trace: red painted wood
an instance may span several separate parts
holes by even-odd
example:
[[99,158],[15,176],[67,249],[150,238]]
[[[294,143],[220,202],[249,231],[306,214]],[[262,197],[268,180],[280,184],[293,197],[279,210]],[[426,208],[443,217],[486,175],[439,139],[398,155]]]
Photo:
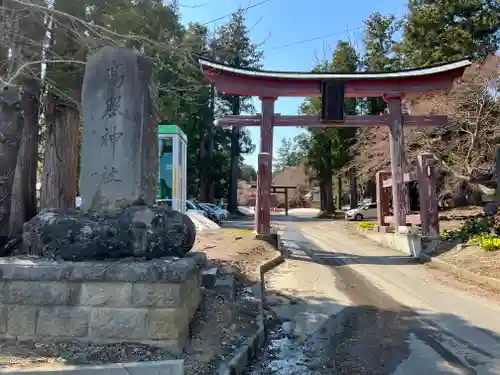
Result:
[[258,156],[258,166],[257,189],[257,197],[255,213],[255,231],[259,234],[270,234],[270,203],[271,191],[269,181],[269,170],[271,170],[271,163],[272,159],[270,154],[261,152]]
[[407,197],[407,188],[403,178],[403,172],[405,168],[404,145],[404,139],[402,118],[401,105],[401,97],[393,96],[387,98],[389,114],[390,142],[391,169],[392,179],[392,187],[394,222],[397,227],[406,225],[406,221],[407,209],[406,205]]
[[[345,116],[344,122],[322,122],[319,116],[283,116],[278,114],[274,114],[274,121],[273,126],[293,126],[316,127],[353,127],[376,126],[383,126],[388,124],[389,119],[389,115],[373,116]],[[413,126],[437,126],[447,124],[447,116],[436,115],[426,116],[417,116],[403,115],[404,127]],[[236,126],[261,126],[261,115],[253,116],[232,116],[230,115],[220,118],[215,122],[217,126],[225,127]]]
[[257,202],[259,203],[258,212],[256,210],[256,230],[258,234],[270,233],[270,205],[272,178],[272,158],[274,105],[276,98],[272,97],[262,97],[262,110],[260,136],[260,148],[258,170],[257,197]]
[[419,178],[420,211],[420,216],[423,234],[432,237],[439,236],[439,217],[437,195],[436,190],[437,180],[436,182],[435,159],[431,153],[422,153],[417,158],[418,162]]
[[429,205],[430,191],[429,176],[427,162],[425,153],[417,156],[418,168],[419,199],[420,209],[420,220],[422,232],[423,235],[429,235],[430,229]]
[[272,182],[272,169],[273,147],[273,136],[274,114],[274,107],[276,98],[272,97],[265,97],[261,98],[262,116],[262,122],[260,132],[260,152],[267,153],[270,155],[270,165],[268,169],[268,185],[271,186]]
[[432,153],[422,153],[421,156],[428,181],[428,206],[429,228],[429,236],[440,236],[439,223],[439,213],[438,209],[437,188],[437,180],[436,161]]
[[[299,79],[301,80],[253,77],[238,75],[212,69],[204,68],[204,75],[210,82],[215,84],[217,91],[231,94],[262,97],[269,96],[274,97],[287,96],[304,97],[317,96],[321,94],[320,85],[320,79]],[[465,68],[457,69],[426,76],[384,79],[366,79],[346,80],[345,97],[379,97],[389,92],[403,92],[407,94],[432,93],[444,90],[451,87],[453,80],[462,76]]]
[[273,134],[274,116],[274,106],[276,98],[264,97],[266,98],[261,98],[262,113],[260,119],[259,118],[261,127],[260,132],[260,152],[270,153],[272,161]]
[[[418,176],[417,173],[411,172],[409,173],[404,173],[403,175],[403,179],[404,183],[407,183],[418,180]],[[383,181],[383,186],[384,188],[388,188],[392,187],[392,178],[389,178]]]
[[391,172],[384,171],[380,171],[376,173],[376,191],[377,213],[377,222],[379,226],[385,226],[385,216],[389,214],[389,200],[388,189],[384,189],[383,185],[385,181],[389,178]]

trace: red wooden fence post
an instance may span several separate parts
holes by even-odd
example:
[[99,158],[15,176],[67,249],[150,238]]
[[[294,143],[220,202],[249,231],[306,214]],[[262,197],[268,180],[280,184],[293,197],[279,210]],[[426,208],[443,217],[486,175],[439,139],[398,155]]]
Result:
[[388,94],[383,97],[387,101],[389,112],[390,146],[392,185],[393,206],[394,218],[394,223],[397,229],[401,226],[406,226],[406,221],[407,209],[406,205],[407,197],[407,187],[403,179],[404,168],[406,164],[404,154],[404,140],[401,103],[402,103],[402,94]]
[[429,206],[430,191],[428,171],[427,164],[427,160],[424,153],[417,156],[418,166],[418,184],[420,211],[420,218],[421,224],[422,234],[426,236],[429,234],[430,227]]
[[423,153],[418,156],[419,174],[419,189],[421,213],[422,230],[423,234],[432,237],[439,236],[439,217],[437,195],[436,189],[437,181],[435,167],[434,168],[435,162],[434,156],[430,153]]
[[377,212],[377,222],[379,226],[385,226],[385,217],[389,211],[389,200],[388,193],[387,189],[383,187],[383,181],[387,179],[390,175],[390,173],[386,171],[380,171],[376,173],[376,190]]
[[255,215],[256,226],[255,230],[259,235],[264,234],[270,234],[270,205],[271,187],[269,177],[269,170],[271,167],[271,155],[268,153],[264,153],[260,152],[258,156],[258,166],[257,189],[257,197]]

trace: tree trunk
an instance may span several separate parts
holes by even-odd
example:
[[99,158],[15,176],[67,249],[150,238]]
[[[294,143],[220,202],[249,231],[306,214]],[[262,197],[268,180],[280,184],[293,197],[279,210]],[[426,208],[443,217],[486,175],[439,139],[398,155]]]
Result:
[[38,156],[38,127],[39,105],[39,86],[37,80],[32,81],[31,89],[25,89],[21,101],[21,107],[24,115],[22,137],[18,155],[12,195],[11,207],[10,228],[11,236],[19,236],[22,232],[23,224],[37,214],[37,208],[36,191]]
[[335,207],[333,199],[333,187],[332,176],[325,181],[325,209],[326,213],[333,214],[335,213]]
[[[237,200],[238,180],[238,174],[239,152],[240,151],[239,144],[239,134],[240,130],[239,127],[233,127],[231,131],[231,164],[230,173],[229,190],[228,207],[228,211],[232,213],[236,213],[238,204]],[[234,95],[232,105],[232,115],[240,115],[240,97]]]
[[351,169],[350,172],[350,208],[353,209],[358,207],[358,199],[357,184],[357,180],[356,171],[355,171]]
[[[49,91],[44,113],[47,125],[46,134],[46,140],[42,178],[42,187],[40,195],[40,208],[74,208],[77,190],[78,162],[78,157],[80,145],[80,115],[77,107],[81,100],[81,90],[83,81],[84,69],[82,64],[66,63],[46,63],[46,76],[50,83]],[[63,59],[79,61],[86,61],[87,46],[73,36],[86,34],[82,26],[61,13],[67,13],[72,16],[84,20],[88,11],[86,0],[53,0],[53,9],[60,13],[54,14],[54,21],[50,41],[50,45],[46,53],[47,59]]]
[[331,155],[332,145],[332,141],[328,139],[326,146],[325,155],[327,155],[326,161],[324,187],[325,185],[325,212],[331,214],[335,213],[335,209],[333,199],[333,171]]
[[208,133],[207,150],[206,156],[207,156],[208,165],[206,165],[207,173],[207,194],[209,202],[213,202],[215,198],[214,182],[213,175],[213,167],[214,167],[212,163],[213,159],[215,129],[210,128]]
[[338,209],[342,209],[343,203],[342,181],[342,177],[338,175],[337,180],[337,190],[338,188],[337,195],[337,201]]
[[23,122],[21,118],[20,103],[20,93],[18,88],[13,86],[5,86],[0,94],[0,191],[0,246],[4,246],[10,238],[10,220],[11,198],[12,189],[22,132]]
[[239,148],[239,127],[233,127],[231,134],[231,166],[230,171],[229,192],[228,207],[228,211],[232,213],[237,213],[237,184],[238,170]]
[[320,184],[320,209],[321,211],[325,211],[326,209],[326,194],[325,185],[323,181],[321,181]]
[[370,198],[372,202],[376,202],[376,188],[375,177],[374,179],[373,177],[369,179],[366,184],[365,196],[363,197]]
[[[208,202],[207,170],[206,166],[208,163],[205,150],[206,150],[205,143],[206,145],[206,138],[203,134],[200,134],[200,141],[199,145],[200,149],[199,153],[200,157],[199,163],[200,169],[200,181],[198,198],[203,202]],[[201,129],[201,133],[204,131]]]
[[202,137],[203,141],[200,142],[200,198],[202,202],[214,202],[215,198],[214,196],[213,181],[212,175],[213,173],[212,167],[213,153],[213,139],[214,137],[212,128],[208,128],[208,135]]
[[[24,223],[37,214],[36,188],[38,159],[38,135],[40,88],[41,64],[33,64],[22,72],[19,79],[19,83],[24,89],[21,101],[21,108],[23,116],[23,128],[20,149],[17,160],[11,203],[10,228],[12,236],[17,236],[21,234]],[[19,37],[13,48],[13,53],[20,58],[16,62],[17,68],[24,61],[38,61],[42,59],[42,48],[46,30],[44,20],[44,16],[41,12],[31,11],[20,5],[16,5],[19,16]],[[45,5],[45,0],[31,0],[38,5]]]
[[[214,149],[214,140],[216,128],[215,130],[212,122],[208,130],[206,153],[207,163],[205,166],[206,172],[207,173],[206,180],[207,197],[209,202],[213,202],[215,198],[214,193],[214,181],[213,176],[214,166],[212,165]],[[216,92],[215,87],[213,84],[211,87],[211,95],[210,108],[213,115],[215,120],[215,106]]]
[[74,208],[77,189],[77,174],[78,158],[80,143],[80,134],[79,130],[80,122],[80,115],[76,108],[59,103],[61,102],[52,101],[49,106],[56,109],[47,114],[47,142],[45,148],[44,165],[42,179],[42,186],[40,198],[40,208]]

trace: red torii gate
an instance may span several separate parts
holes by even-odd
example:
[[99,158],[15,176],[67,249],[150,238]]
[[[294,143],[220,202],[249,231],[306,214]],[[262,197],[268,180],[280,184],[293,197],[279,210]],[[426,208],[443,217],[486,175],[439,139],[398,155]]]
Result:
[[[270,210],[269,206],[272,164],[273,126],[336,127],[352,127],[388,125],[390,133],[390,148],[394,220],[397,227],[406,225],[406,188],[403,178],[405,166],[403,126],[439,126],[447,121],[446,116],[408,116],[403,114],[401,105],[403,97],[439,92],[450,88],[454,80],[462,76],[465,68],[472,64],[467,59],[431,67],[396,72],[378,73],[367,72],[359,73],[310,73],[278,72],[236,68],[199,57],[199,62],[205,77],[216,86],[217,91],[235,95],[256,96],[262,100],[262,114],[258,116],[227,116],[216,121],[220,126],[260,126],[261,130],[258,172],[258,191],[256,207],[256,230],[258,234],[266,234],[270,232]],[[274,103],[279,96],[308,97],[322,95],[322,116],[282,116],[274,113]],[[343,116],[344,99],[354,97],[383,97],[388,103],[388,113],[380,116]]]

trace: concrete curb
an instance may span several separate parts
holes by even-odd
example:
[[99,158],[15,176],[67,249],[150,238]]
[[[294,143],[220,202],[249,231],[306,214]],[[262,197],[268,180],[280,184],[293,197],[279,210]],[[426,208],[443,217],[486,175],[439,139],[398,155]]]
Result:
[[111,375],[130,375],[131,373],[139,375],[152,375],[161,373],[167,375],[184,375],[184,360],[168,360],[166,361],[155,361],[139,362],[117,363],[106,365],[69,366],[51,369],[37,368],[33,369],[13,370],[0,369],[0,373],[14,375],[59,375],[63,373],[83,375],[90,375],[98,373],[103,373]]
[[267,338],[267,330],[265,324],[263,309],[265,297],[265,285],[264,274],[286,261],[280,253],[272,259],[263,263],[257,268],[260,276],[260,285],[261,297],[259,303],[259,316],[258,323],[259,327],[255,334],[249,338],[229,361],[221,365],[216,373],[219,375],[239,375],[243,370],[255,356],[260,349],[264,346]]
[[498,291],[500,291],[500,279],[493,278],[479,275],[454,265],[446,262],[440,259],[430,256],[426,254],[421,254],[419,258],[425,262],[428,262],[430,266],[446,271],[457,276],[462,277],[471,281],[481,284],[485,284]]

